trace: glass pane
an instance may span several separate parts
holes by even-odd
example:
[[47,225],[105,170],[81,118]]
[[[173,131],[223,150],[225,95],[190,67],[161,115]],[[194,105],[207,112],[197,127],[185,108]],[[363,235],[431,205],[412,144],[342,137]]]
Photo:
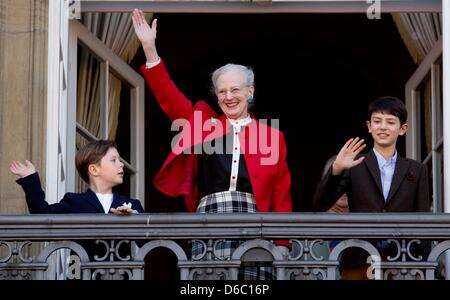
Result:
[[[119,154],[125,161],[129,163],[131,162],[130,149],[131,144],[130,135],[130,111],[131,91],[130,87],[111,72],[110,72],[108,105],[110,109],[109,116],[110,139],[116,140]],[[125,165],[124,170],[125,172],[123,184],[114,189],[121,194],[130,196],[130,181],[132,173]]]
[[440,175],[441,173],[440,184],[441,196],[442,202],[444,198],[445,200],[444,184],[445,179],[444,176],[444,169],[443,156],[443,152],[442,150],[439,154],[440,160],[441,161],[440,168]]
[[87,49],[78,43],[78,61],[77,80],[78,84],[77,91],[77,114],[76,118],[77,122],[95,136],[99,138],[100,112],[100,105],[99,101],[100,97],[100,61]]
[[[77,176],[75,176],[75,192],[79,193],[83,192],[88,188],[88,184],[85,182],[83,180],[79,175],[78,171],[76,170],[73,171],[76,172]],[[88,140],[77,132],[76,139],[76,151],[77,151],[82,147],[87,144],[91,140]]]
[[439,141],[439,140],[443,135],[443,88],[442,67],[442,57],[437,63],[439,66],[439,72],[437,72],[436,85],[437,89],[436,93],[437,97],[436,102],[436,116],[437,118],[435,131],[436,129],[435,135],[437,139],[435,140]]
[[432,150],[432,122],[431,115],[432,117],[431,106],[431,84],[430,73],[424,81],[418,90],[420,96],[419,101],[420,112],[419,110],[420,118],[420,133],[421,161],[424,161],[427,156]]
[[433,178],[434,180],[433,171],[433,166],[432,159],[430,159],[426,162],[428,177],[428,183],[430,199],[430,207],[432,211],[437,211],[439,210],[439,200],[437,200],[438,202],[435,203],[436,199],[436,195],[433,194]]
[[439,207],[440,209],[439,211],[443,212],[444,186],[444,172],[443,167],[444,169],[443,160],[443,153],[442,148],[436,153],[437,161],[436,163],[437,167],[437,175],[436,173],[437,179],[436,177],[437,185],[437,195],[436,199],[440,205]]

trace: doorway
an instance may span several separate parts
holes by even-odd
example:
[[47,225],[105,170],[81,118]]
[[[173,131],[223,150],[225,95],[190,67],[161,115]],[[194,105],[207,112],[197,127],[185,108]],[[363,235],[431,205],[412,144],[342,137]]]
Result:
[[[380,19],[369,20],[365,14],[154,14],[158,21],[158,51],[177,86],[192,101],[204,99],[214,106],[216,101],[210,91],[210,73],[227,62],[249,65],[255,71],[255,116],[260,119],[280,119],[280,129],[285,133],[288,153],[288,163],[292,179],[293,211],[312,211],[312,199],[326,160],[338,151],[348,138],[358,136],[371,140],[366,131],[367,107],[370,101],[379,96],[390,95],[405,99],[404,86],[416,67],[404,45],[390,14],[382,14]],[[148,212],[166,212],[183,210],[183,200],[171,199],[159,193],[150,183],[162,165],[170,150],[170,142],[175,133],[170,131],[170,122],[156,103],[148,88],[146,93],[146,158],[147,181],[146,190],[146,206]],[[141,48],[130,65],[137,70],[146,60]],[[399,153],[405,155],[404,140],[400,140]]]

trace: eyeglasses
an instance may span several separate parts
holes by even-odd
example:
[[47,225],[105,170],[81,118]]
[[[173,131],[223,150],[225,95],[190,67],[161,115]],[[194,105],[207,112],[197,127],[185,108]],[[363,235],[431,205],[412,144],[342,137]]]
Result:
[[244,87],[233,87],[228,90],[229,89],[221,89],[217,91],[217,95],[220,97],[224,97],[228,95],[229,92],[232,96],[235,96],[241,94],[242,94],[243,90],[248,87],[246,86],[242,86]]

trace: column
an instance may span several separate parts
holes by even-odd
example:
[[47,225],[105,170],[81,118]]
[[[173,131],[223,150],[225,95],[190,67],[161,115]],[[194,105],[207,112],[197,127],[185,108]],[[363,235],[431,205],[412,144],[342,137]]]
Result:
[[46,0],[0,0],[0,154],[0,214],[19,214],[28,212],[22,189],[15,182],[16,176],[11,174],[8,169],[9,163],[14,159],[22,161],[28,159],[32,161],[42,176],[41,178],[45,178],[45,146],[46,114],[46,92],[47,78],[46,74],[47,52],[47,9],[48,5]]

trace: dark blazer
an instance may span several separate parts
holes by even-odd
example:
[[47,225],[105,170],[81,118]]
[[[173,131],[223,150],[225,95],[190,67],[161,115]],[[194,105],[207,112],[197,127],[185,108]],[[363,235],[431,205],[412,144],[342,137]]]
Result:
[[[316,211],[327,211],[339,199],[342,194],[347,193],[350,212],[369,212],[373,213],[382,212],[430,212],[429,190],[427,169],[425,165],[414,160],[404,158],[397,154],[397,160],[388,197],[385,202],[382,190],[380,170],[378,164],[375,154],[372,150],[363,156],[367,157],[358,165],[346,171],[340,176],[331,175],[331,167],[319,184],[314,197],[314,206]],[[343,253],[341,263],[341,267],[361,264],[362,261],[366,262],[366,253],[362,250],[351,248]]]
[[[47,214],[92,213],[104,213],[104,210],[96,195],[92,190],[88,189],[83,193],[66,193],[60,203],[48,204],[45,199],[45,194],[41,187],[40,179],[37,172],[33,174],[19,179],[16,181],[23,188],[30,213],[35,214]],[[140,213],[144,213],[144,209],[138,200],[133,199],[114,193],[111,208],[116,208],[123,205],[124,202],[131,202],[132,208]]]
[[372,149],[371,151],[364,155],[366,157],[362,163],[346,171],[341,176],[335,176],[331,174],[331,166],[324,178],[320,182],[314,197],[314,206],[317,211],[325,211],[332,207],[342,194],[346,193],[348,197],[349,208],[350,212],[429,212],[430,208],[428,178],[427,170],[425,165],[416,161],[397,155],[397,160],[388,197],[385,202],[382,190],[380,170],[379,169],[377,159]]
[[[23,189],[25,193],[27,203],[30,213],[35,214],[59,214],[82,213],[99,213],[104,214],[104,209],[93,190],[88,189],[83,193],[66,193],[59,203],[48,204],[45,199],[45,194],[41,187],[40,179],[37,172],[33,174],[19,179],[16,181]],[[87,252],[92,261],[95,255],[103,257],[105,253],[105,246],[102,244],[97,244],[92,240],[79,240],[78,242]],[[111,208],[116,208],[123,205],[124,202],[132,202],[132,209],[136,210],[140,213],[145,212],[139,201],[114,193]],[[131,253],[130,245],[120,247],[119,252],[121,257],[125,257]]]

